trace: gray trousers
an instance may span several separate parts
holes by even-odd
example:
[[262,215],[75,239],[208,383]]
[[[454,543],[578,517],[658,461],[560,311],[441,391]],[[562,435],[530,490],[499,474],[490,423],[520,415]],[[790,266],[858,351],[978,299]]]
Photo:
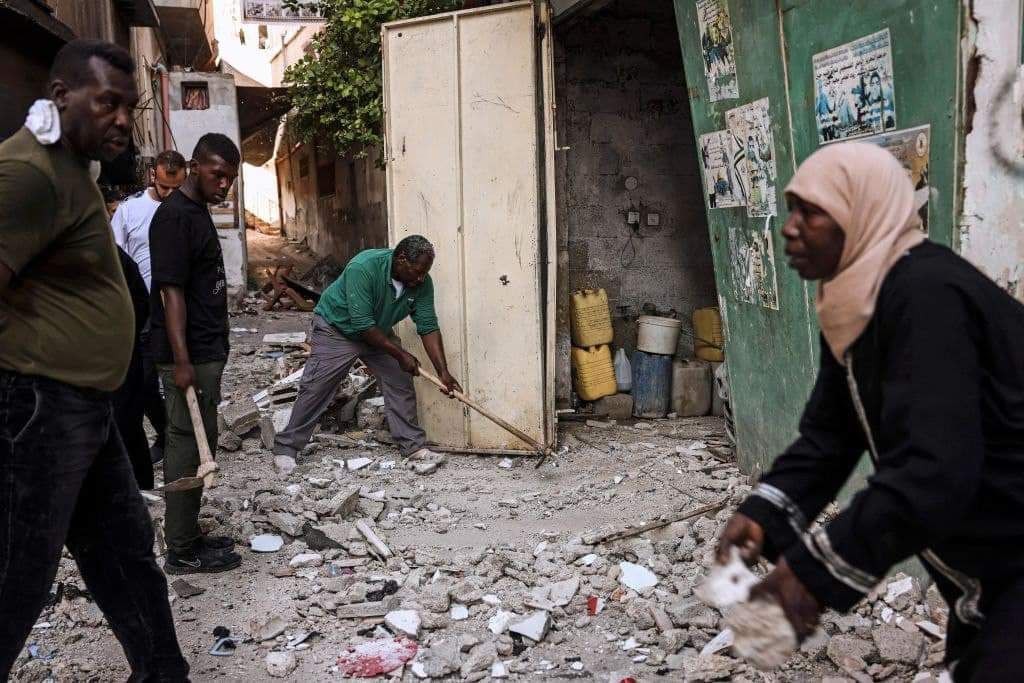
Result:
[[298,393],[288,425],[275,439],[274,455],[294,458],[307,444],[320,418],[333,401],[338,385],[346,376],[355,360],[360,359],[372,370],[382,390],[389,429],[403,456],[410,455],[425,446],[425,431],[418,425],[416,398],[412,376],[402,370],[392,356],[365,343],[349,340],[319,315],[314,315],[311,342],[311,353],[303,372]]

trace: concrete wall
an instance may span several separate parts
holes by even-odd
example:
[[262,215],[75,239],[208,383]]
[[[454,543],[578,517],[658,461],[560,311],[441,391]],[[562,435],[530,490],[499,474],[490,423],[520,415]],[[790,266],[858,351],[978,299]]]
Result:
[[[174,147],[188,159],[201,136],[210,132],[223,133],[240,146],[240,136],[236,92],[233,78],[229,75],[207,72],[185,72],[176,70],[169,74],[169,100],[168,114]],[[246,291],[246,266],[243,179],[240,175],[230,198],[223,206],[210,207],[223,249],[230,301],[239,301]],[[209,89],[209,110],[186,110],[182,108],[182,82],[207,82]]]
[[254,218],[263,224],[257,227],[267,227],[273,232],[280,229],[281,223],[278,199],[278,183],[275,159],[271,158],[264,164],[260,166],[249,163],[243,163],[242,175],[244,176],[244,204],[247,218]]
[[967,111],[963,180],[963,207],[958,228],[959,249],[962,255],[980,268],[1018,299],[1024,300],[1024,129],[1020,110],[1024,99],[1024,69],[1021,65],[1020,35],[1022,4],[1019,0],[990,0],[971,3],[966,30],[965,50]]
[[[560,118],[560,143],[570,149],[560,152],[562,220],[567,227],[569,290],[600,286],[608,292],[616,334],[615,343],[631,352],[635,345],[635,319],[647,302],[664,311],[677,310],[689,331],[692,309],[717,305],[712,258],[679,45],[671,0],[619,0],[598,12],[565,25],[556,35],[556,85]],[[627,211],[640,212],[641,228],[635,233],[627,225]],[[692,354],[692,338],[683,333],[678,350],[684,355]],[[567,328],[563,325],[561,347],[567,350]],[[637,189],[627,190],[627,178],[636,178]],[[648,225],[648,217],[658,215],[659,226]]]
[[[286,137],[279,146],[280,153],[277,159],[277,173],[280,191],[282,230],[286,236],[304,242],[320,256],[330,256],[342,264],[363,249],[387,246],[386,188],[384,170],[378,167],[379,152],[375,147],[363,158],[339,158],[327,151],[314,149],[306,144],[295,145]],[[335,184],[332,194],[320,196],[318,185],[318,171],[327,157],[334,166]]]

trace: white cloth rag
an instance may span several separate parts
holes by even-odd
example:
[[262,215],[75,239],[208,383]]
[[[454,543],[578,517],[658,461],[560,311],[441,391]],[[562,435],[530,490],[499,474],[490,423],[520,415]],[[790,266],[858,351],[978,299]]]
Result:
[[[30,108],[24,125],[42,145],[54,145],[60,140],[62,134],[59,110],[53,100],[39,99],[34,102]],[[90,176],[94,182],[99,178],[102,168],[100,162],[91,159],[89,166]]]

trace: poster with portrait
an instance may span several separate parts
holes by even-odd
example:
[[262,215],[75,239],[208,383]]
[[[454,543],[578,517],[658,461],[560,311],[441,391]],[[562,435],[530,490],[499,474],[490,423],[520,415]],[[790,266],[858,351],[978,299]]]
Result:
[[700,37],[702,57],[709,90],[709,100],[712,102],[739,97],[731,22],[726,0],[698,0],[696,6]]
[[737,149],[732,136],[728,130],[720,130],[700,136],[700,152],[707,199],[709,209],[727,208],[745,205],[745,197],[739,175],[739,170],[735,167]]
[[915,191],[915,205],[918,209],[924,232],[928,231],[929,210],[928,206],[931,190],[929,183],[930,143],[930,124],[918,127],[889,132],[865,138],[861,141],[875,144],[888,150],[899,160],[907,172]]
[[896,128],[896,117],[891,43],[889,29],[884,29],[870,35],[815,55],[812,60],[815,92],[815,113],[820,144],[884,132]]
[[738,172],[749,217],[763,217],[777,215],[776,188],[777,179],[775,153],[769,109],[769,99],[766,97],[726,112],[727,126],[735,147],[734,166]]
[[299,4],[298,9],[291,9],[284,6],[283,0],[242,0],[243,22],[271,23],[276,22],[299,23],[318,23],[324,21],[319,9],[315,8],[315,3],[305,0]]

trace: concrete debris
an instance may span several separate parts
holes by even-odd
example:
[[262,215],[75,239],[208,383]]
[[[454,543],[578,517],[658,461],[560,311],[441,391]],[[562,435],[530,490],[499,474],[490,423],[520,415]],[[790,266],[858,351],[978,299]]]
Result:
[[[559,441],[571,446],[559,469],[534,469],[521,460],[457,455],[432,477],[419,477],[412,466],[437,463],[405,459],[378,429],[357,429],[357,412],[368,426],[383,418],[382,399],[365,400],[373,381],[364,367],[350,373],[307,448],[275,472],[272,442],[296,399],[301,351],[283,355],[285,379],[273,381],[277,360],[233,351],[225,377],[223,414],[231,415],[249,402],[259,407],[259,434],[221,431],[233,451],[221,450],[219,486],[205,495],[199,521],[204,533],[246,539],[242,568],[224,576],[187,578],[207,593],[185,600],[182,584],[173,585],[172,608],[183,645],[187,645],[197,678],[320,681],[343,676],[398,680],[535,680],[582,676],[596,681],[653,680],[759,681],[763,676],[740,655],[746,627],[697,598],[717,579],[712,555],[719,532],[751,487],[737,469],[718,418],[653,421],[643,430],[608,420],[593,428],[574,420],[559,424]],[[847,615],[825,612],[821,630],[803,644],[770,680],[818,680],[837,675],[856,680],[911,680],[920,673],[939,680],[947,609],[933,589],[923,594],[897,575]],[[70,587],[83,585],[72,558],[61,559],[54,596],[31,636],[40,658],[19,657],[12,680],[85,680],[129,677],[122,655],[95,604]],[[223,624],[248,637],[229,657],[206,657],[214,627]],[[158,531],[163,525],[165,501],[161,496],[146,503]],[[309,318],[288,318],[263,332],[304,328]],[[346,463],[369,461],[357,470]],[[230,417],[240,430],[246,421]]]
[[293,652],[271,652],[266,656],[265,663],[267,672],[271,677],[278,678],[284,678],[290,676],[299,665]]
[[289,563],[290,567],[295,568],[320,567],[324,561],[323,555],[316,553],[301,553],[292,558]]
[[193,585],[183,579],[180,578],[175,580],[171,583],[171,587],[178,597],[185,599],[197,596],[206,592],[205,588]]
[[920,633],[908,633],[902,629],[887,625],[883,625],[873,632],[873,639],[882,662],[894,662],[908,664],[917,664],[925,652],[926,646],[925,637]]
[[547,634],[550,626],[550,614],[546,611],[541,610],[533,613],[527,617],[509,624],[509,631],[525,637],[536,643],[542,641]]
[[307,332],[285,332],[283,333],[270,333],[263,336],[262,343],[266,345],[283,347],[288,346],[297,347],[307,342]]
[[373,463],[373,458],[359,457],[346,460],[346,468],[351,471],[357,471],[366,467],[367,467]]
[[255,621],[250,625],[250,635],[258,642],[272,640],[283,634],[288,626],[288,622],[280,616],[274,616],[268,621],[262,624]]
[[399,610],[386,613],[384,620],[387,627],[397,634],[403,634],[414,639],[418,638],[422,622],[418,613],[414,610]]
[[652,588],[658,584],[658,577],[646,567],[629,562],[624,561],[619,563],[619,568],[621,572],[619,579],[620,583],[630,589],[638,593],[642,593]]
[[441,678],[460,671],[462,664],[462,656],[458,641],[454,639],[447,639],[434,644],[430,648],[420,650],[419,654],[412,665],[412,672],[419,678]]
[[219,412],[219,416],[222,430],[228,430],[240,437],[243,437],[256,427],[260,416],[258,407],[250,398],[226,404]]

